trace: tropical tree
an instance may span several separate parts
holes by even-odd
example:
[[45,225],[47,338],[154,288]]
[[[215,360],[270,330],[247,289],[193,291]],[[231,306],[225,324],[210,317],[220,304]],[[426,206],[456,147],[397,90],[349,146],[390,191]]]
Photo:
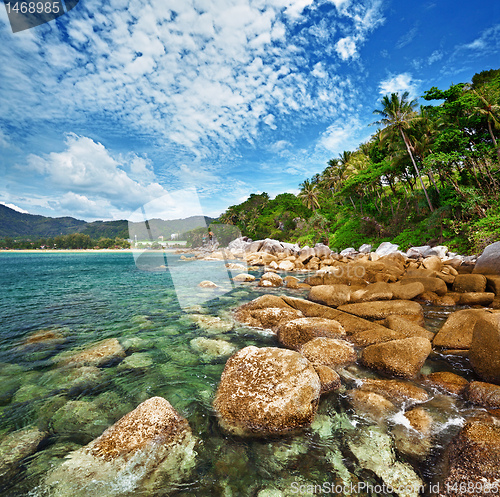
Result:
[[298,196],[304,203],[308,208],[314,211],[321,206],[318,199],[319,193],[319,189],[317,185],[310,182],[307,178],[303,183],[299,185],[301,190]]
[[419,179],[431,212],[434,210],[415,159],[412,153],[410,143],[405,132],[410,126],[413,120],[416,116],[415,108],[417,104],[416,100],[408,100],[409,92],[405,91],[400,98],[399,93],[392,93],[390,97],[387,95],[383,97],[382,102],[383,109],[377,109],[373,112],[383,117],[374,124],[384,125],[384,129],[382,134],[384,138],[391,136],[400,135],[406,147],[406,149],[415,170],[416,175]]

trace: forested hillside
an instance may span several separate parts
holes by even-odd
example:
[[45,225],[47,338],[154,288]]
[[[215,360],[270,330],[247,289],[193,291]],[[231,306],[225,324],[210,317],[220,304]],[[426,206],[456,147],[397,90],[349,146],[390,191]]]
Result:
[[423,96],[426,105],[417,106],[417,101],[409,99],[408,93],[386,95],[374,113],[374,133],[369,141],[330,160],[326,168],[301,184],[298,196],[287,194],[279,195],[272,201],[267,194],[252,195],[244,204],[230,207],[221,217],[221,221],[235,225],[246,235],[255,239],[268,237],[310,245],[327,239],[330,246],[339,249],[371,242],[391,241],[405,248],[414,245],[443,243],[460,252],[478,252],[488,244],[500,238],[500,143],[500,69],[477,73],[469,83],[454,84],[444,91],[432,86]]

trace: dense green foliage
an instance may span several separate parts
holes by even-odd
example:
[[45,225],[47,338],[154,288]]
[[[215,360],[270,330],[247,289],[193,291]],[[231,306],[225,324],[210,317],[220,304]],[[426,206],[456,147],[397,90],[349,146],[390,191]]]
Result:
[[329,161],[328,168],[301,183],[299,195],[283,194],[270,201],[268,194],[252,195],[242,204],[230,207],[221,217],[222,222],[236,225],[243,234],[254,239],[267,237],[310,245],[327,240],[332,248],[342,249],[350,246],[387,241],[398,243],[402,249],[415,245],[444,243],[462,253],[479,252],[488,244],[500,239],[500,80],[500,69],[477,73],[470,83],[457,84],[444,91],[434,87],[425,92],[424,99],[428,104],[419,108],[407,93],[386,95],[382,100],[380,108],[373,112],[379,116],[378,128],[367,143],[363,143],[355,151],[346,151]]
[[127,240],[118,237],[114,238],[110,238],[102,237],[98,239],[93,239],[88,235],[80,233],[75,233],[67,235],[60,235],[52,238],[24,239],[19,240],[8,237],[0,240],[0,249],[89,249],[130,248],[130,244]]

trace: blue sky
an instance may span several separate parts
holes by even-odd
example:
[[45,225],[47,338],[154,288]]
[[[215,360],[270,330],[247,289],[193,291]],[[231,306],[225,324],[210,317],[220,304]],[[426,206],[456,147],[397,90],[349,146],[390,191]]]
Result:
[[[372,113],[385,93],[408,90],[416,98],[433,85],[445,89],[452,83],[468,82],[476,71],[500,67],[500,2],[480,0],[474,2],[439,0],[405,2],[390,0],[81,0],[71,12],[47,24],[12,34],[4,8],[0,11],[0,201],[31,213],[55,216],[69,215],[86,220],[130,218],[130,213],[144,205],[154,206],[156,216],[183,217],[200,213],[215,216],[254,193],[266,191],[272,196],[286,191],[297,192],[300,182],[325,168],[328,160],[368,139],[375,129],[367,126],[375,120]],[[169,198],[168,207],[162,210],[162,198]]]

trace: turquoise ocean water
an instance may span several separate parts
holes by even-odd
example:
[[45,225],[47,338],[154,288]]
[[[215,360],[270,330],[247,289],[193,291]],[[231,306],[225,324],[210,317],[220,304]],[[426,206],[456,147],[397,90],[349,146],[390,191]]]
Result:
[[[274,439],[245,440],[224,435],[218,427],[211,405],[227,356],[215,357],[197,349],[192,341],[200,337],[225,341],[236,350],[248,345],[277,346],[276,338],[268,333],[234,324],[230,316],[233,308],[262,294],[254,285],[242,284],[235,286],[225,277],[219,290],[199,290],[196,283],[214,274],[214,261],[189,265],[174,254],[163,262],[169,269],[156,266],[153,271],[139,269],[131,253],[52,253],[0,253],[0,439],[17,430],[34,427],[48,434],[36,451],[23,460],[22,465],[2,478],[0,492],[2,496],[38,495],[38,487],[48,472],[68,454],[100,435],[103,430],[150,396],[163,396],[185,417],[200,440],[197,466],[192,478],[168,495],[232,496],[281,495],[269,493],[278,490],[284,495],[297,495],[298,484],[342,484],[359,481],[378,483],[373,473],[358,466],[347,445],[374,424],[354,414],[342,394],[331,394],[322,398],[317,418],[312,428],[299,435]],[[58,364],[58,357],[108,338],[117,338],[132,361],[127,365],[111,364],[97,372],[91,371],[76,388]],[[409,461],[428,482],[435,476],[435,465],[440,456],[439,449],[460,425],[457,407],[438,405],[443,425],[436,437],[436,449],[425,464]],[[41,330],[52,330],[57,338],[46,343],[26,344],[26,337]],[[446,316],[435,309],[428,315],[437,326]],[[179,281],[187,282],[181,289]]]

